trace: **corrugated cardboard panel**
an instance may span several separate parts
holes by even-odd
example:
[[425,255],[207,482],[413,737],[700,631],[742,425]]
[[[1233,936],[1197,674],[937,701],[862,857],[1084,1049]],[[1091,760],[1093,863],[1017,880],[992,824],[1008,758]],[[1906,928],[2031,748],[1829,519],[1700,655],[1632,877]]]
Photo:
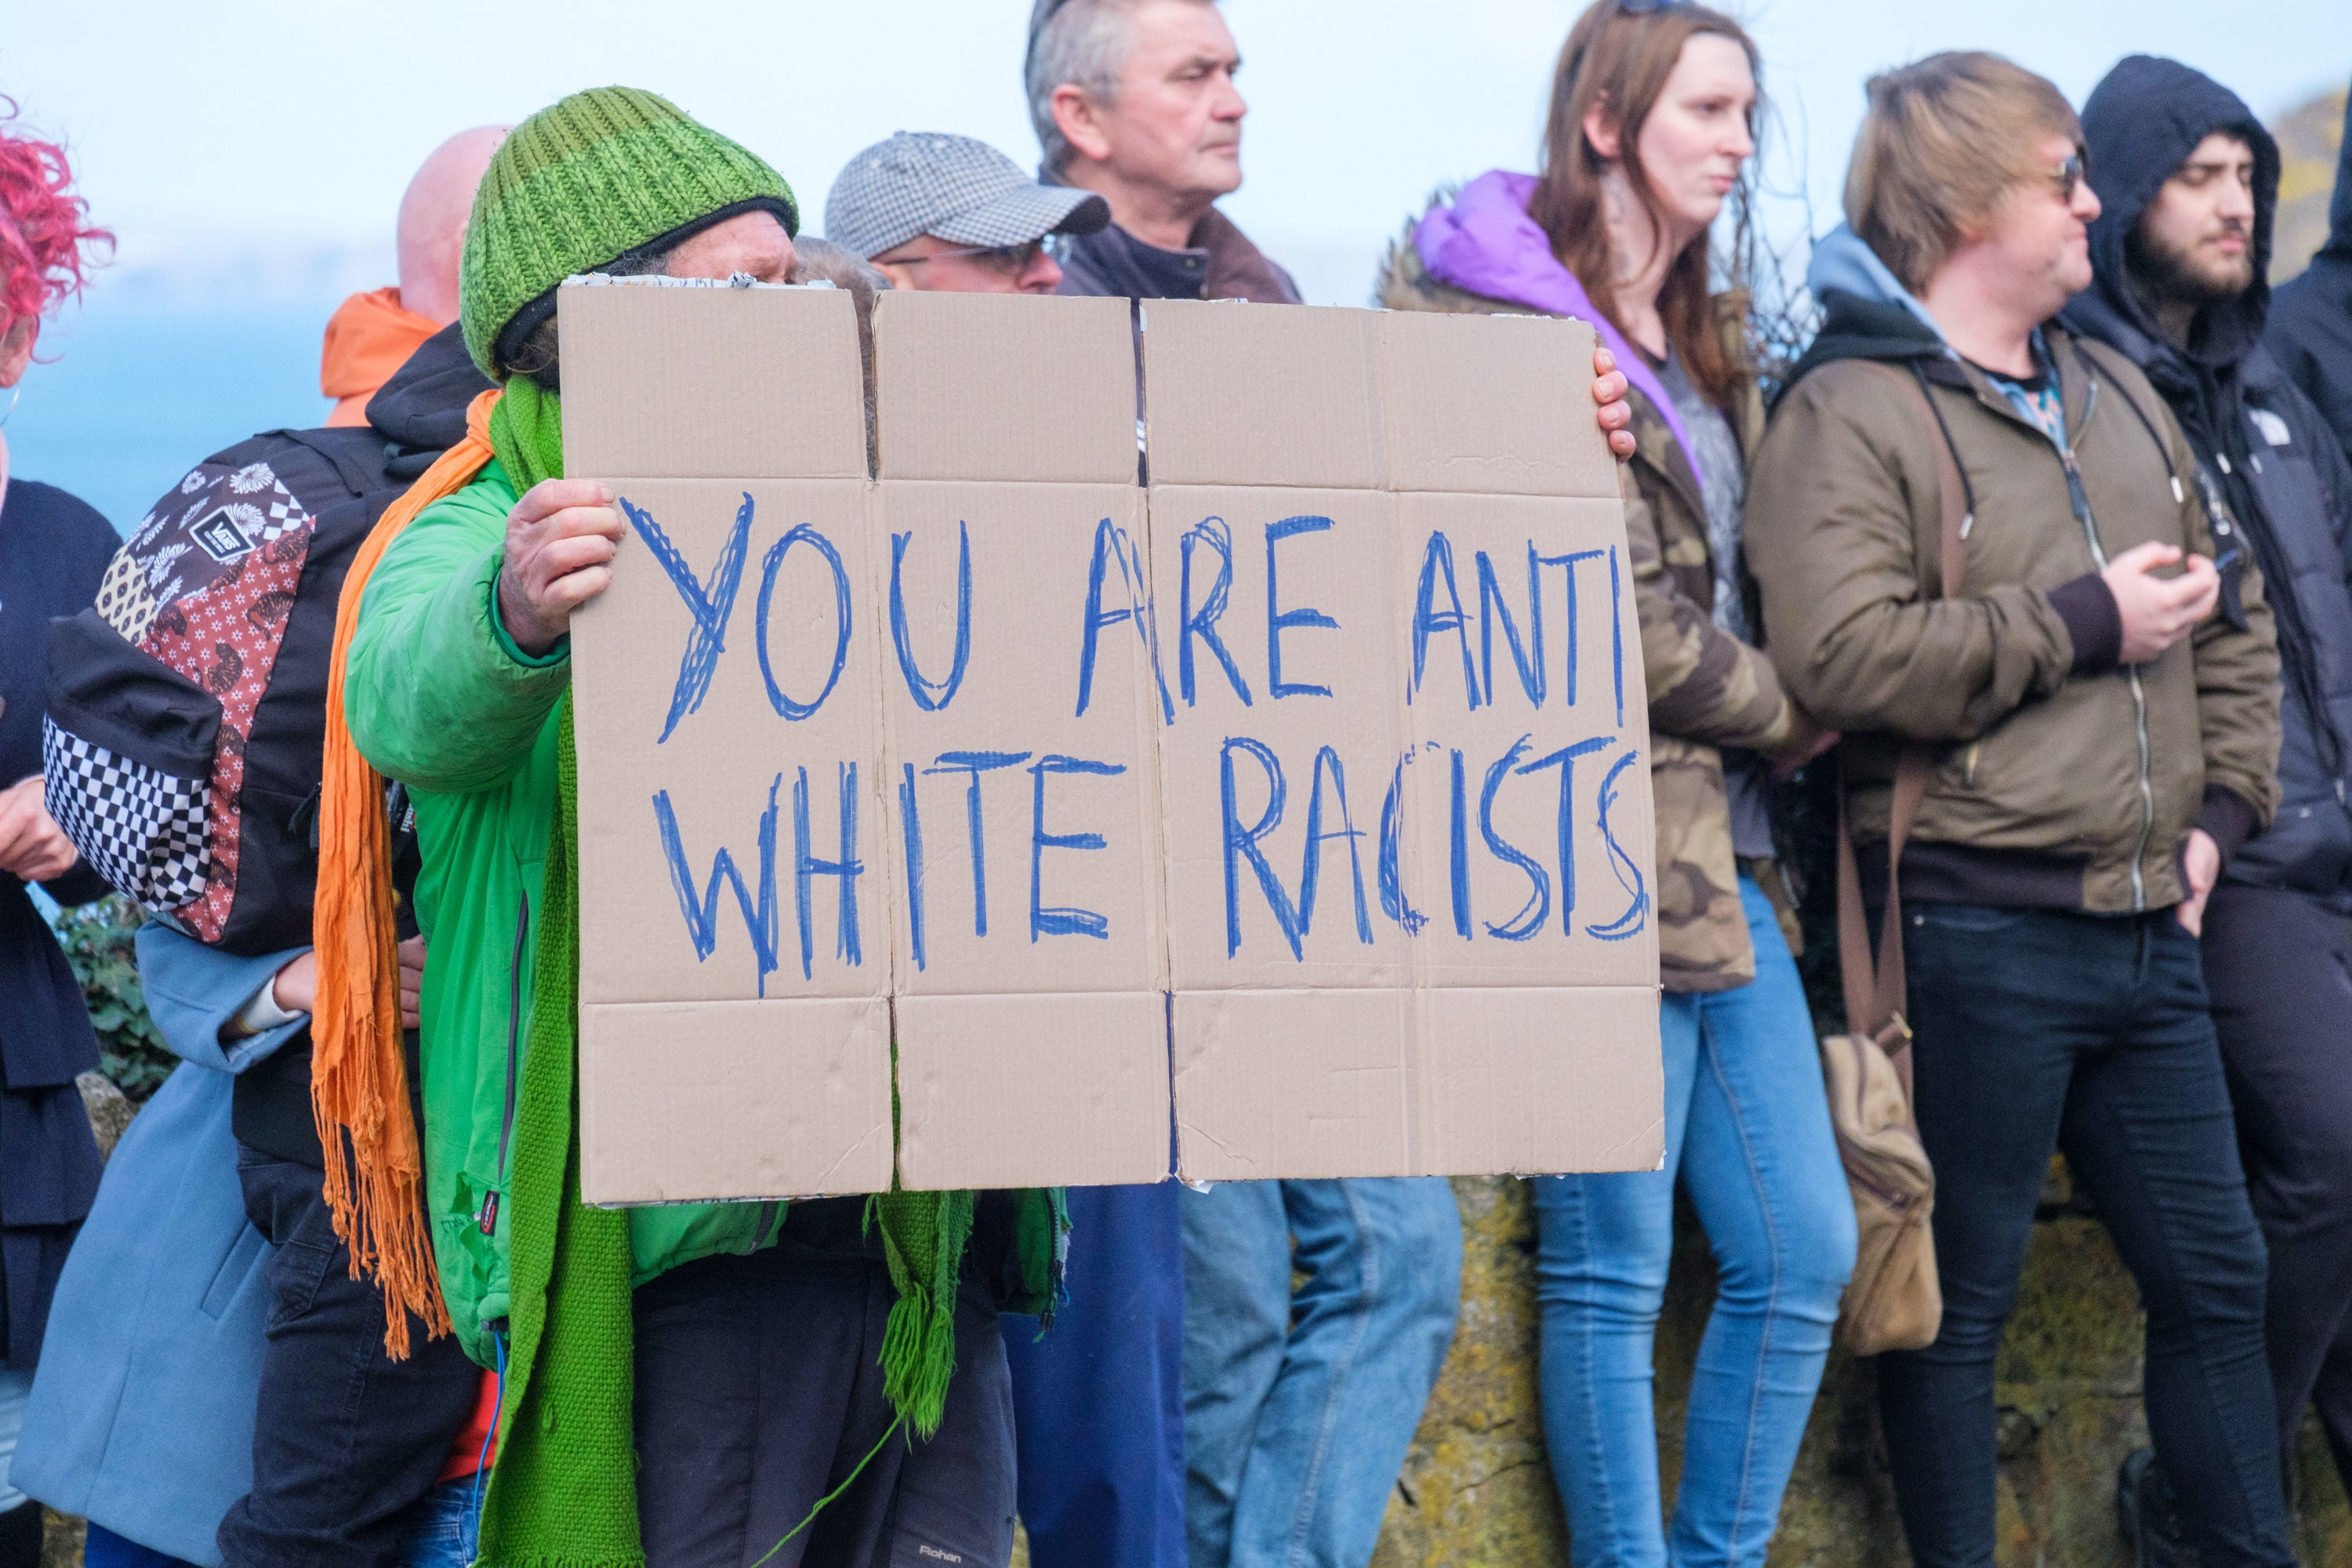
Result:
[[583,1200],[604,1205],[824,1195],[886,1191],[892,1176],[887,1002],[872,998],[582,1006],[580,1030]]
[[[896,918],[902,1178],[913,1187],[988,1186],[1023,1180],[1114,1182],[1160,1179],[1167,1171],[1167,1068],[1156,729],[1163,714],[1151,650],[1141,495],[1131,486],[883,480],[874,490],[870,547],[879,621],[892,628],[883,659]],[[1085,1122],[1046,1114],[1055,1105],[1092,1107]]]
[[574,616],[573,645],[582,847],[582,1001],[589,1003],[887,995],[891,955],[882,744],[863,480],[622,480],[615,484],[632,529],[616,555],[612,588]]
[[1405,1028],[1413,968],[1394,885],[1411,856],[1405,732],[1399,703],[1394,586],[1372,563],[1395,557],[1394,499],[1378,490],[1157,486],[1150,492],[1162,659],[1176,718],[1160,732],[1181,1170],[1189,1180],[1404,1173],[1410,1103]]
[[1152,484],[1290,485],[1309,488],[1371,488],[1381,480],[1380,426],[1373,402],[1375,312],[1328,308],[1261,306],[1234,302],[1152,300],[1144,304],[1142,342],[1150,470]]
[[1649,985],[1657,974],[1647,708],[1636,616],[1618,500],[1419,492],[1399,495],[1398,592],[1424,655],[1420,681],[1403,680],[1417,780],[1413,894],[1429,921],[1414,948],[1422,981],[1437,985]]
[[1385,482],[1395,489],[1617,498],[1616,463],[1597,434],[1591,395],[1594,333],[1588,324],[1557,318],[1404,311],[1380,315],[1380,399],[1384,414]]
[[1150,303],[1145,323],[1153,579],[1173,720],[1161,735],[1180,1171],[1190,1180],[1404,1173],[1409,1161],[1411,952],[1393,891],[1412,852],[1395,585],[1376,563],[1396,556],[1394,499],[1381,491],[1370,312]]
[[1383,844],[1381,827],[1404,763],[1405,735],[1396,700],[1396,606],[1391,584],[1370,565],[1396,555],[1393,500],[1379,491],[1157,487],[1150,493],[1153,559],[1164,673],[1175,718],[1160,732],[1172,978],[1177,990],[1411,984],[1404,932],[1384,900],[1383,868],[1407,847]]
[[879,297],[875,310],[879,473],[886,479],[1134,483],[1136,474],[1132,330],[1125,300],[891,291]]
[[868,545],[882,644],[880,681],[889,732],[887,809],[896,879],[898,985],[903,994],[1157,991],[1164,984],[1155,731],[1162,713],[1148,642],[1140,494],[1132,487],[884,481],[875,489]]
[[1173,998],[1173,1052],[1180,1174],[1188,1181],[1204,1181],[1412,1174],[1414,1171],[1406,1062],[1415,994],[1404,987],[1179,993]]
[[1663,1075],[1658,1043],[1658,994],[1654,985],[1426,989],[1417,996],[1417,1029],[1421,1038],[1417,1165],[1423,1173],[1534,1173],[1657,1170],[1664,1153]]
[[845,291],[804,289],[696,289],[639,284],[573,285],[559,292],[567,474],[574,478],[658,478],[866,477],[863,384],[853,302]]
[[900,1178],[911,1189],[1141,1184],[1164,1180],[1170,1170],[1170,1099],[1165,995],[1157,990],[1126,994],[903,996],[896,1004],[901,1121]]

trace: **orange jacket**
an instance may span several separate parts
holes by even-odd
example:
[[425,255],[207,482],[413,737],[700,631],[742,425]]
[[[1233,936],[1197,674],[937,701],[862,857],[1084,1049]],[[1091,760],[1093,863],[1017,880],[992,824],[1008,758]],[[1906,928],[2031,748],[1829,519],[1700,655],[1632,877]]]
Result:
[[322,349],[320,384],[323,395],[338,401],[325,423],[331,427],[364,425],[365,406],[374,393],[438,327],[436,323],[403,308],[397,287],[353,294],[343,301],[327,324]]

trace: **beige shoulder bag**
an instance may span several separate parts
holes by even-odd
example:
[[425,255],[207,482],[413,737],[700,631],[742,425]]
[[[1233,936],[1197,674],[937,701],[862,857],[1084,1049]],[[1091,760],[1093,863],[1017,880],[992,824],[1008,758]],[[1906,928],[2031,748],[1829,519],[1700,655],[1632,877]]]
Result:
[[[1935,1176],[1918,1136],[1911,1102],[1911,1072],[1898,868],[1906,839],[1926,795],[1932,765],[1927,747],[1916,742],[1902,751],[1893,790],[1888,849],[1888,885],[1876,963],[1872,961],[1858,864],[1846,820],[1842,780],[1837,841],[1838,936],[1848,1031],[1822,1041],[1822,1058],[1832,1125],[1856,1211],[1859,1238],[1855,1268],[1841,1304],[1836,1341],[1855,1354],[1924,1348],[1937,1337],[1942,1304],[1931,1229]],[[1912,375],[1895,370],[1923,421],[1937,456],[1940,508],[1940,593],[1947,599],[1959,594],[1967,529],[1960,474],[1925,390]]]

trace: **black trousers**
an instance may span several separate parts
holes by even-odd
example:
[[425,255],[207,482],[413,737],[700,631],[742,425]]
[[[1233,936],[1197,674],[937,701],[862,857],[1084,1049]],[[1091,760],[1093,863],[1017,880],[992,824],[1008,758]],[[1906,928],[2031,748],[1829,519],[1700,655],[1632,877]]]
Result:
[[2042,1175],[2053,1149],[2063,1149],[2139,1285],[2147,1312],[2144,1394],[2155,1445],[2206,1568],[2286,1568],[2291,1563],[2276,1444],[2277,1421],[2263,1341],[2266,1253],[2248,1197],[2197,944],[2167,911],[2130,918],[1915,901],[1905,916],[1918,1127],[1938,1178],[1933,1226],[1946,1311],[1934,1345],[1881,1358],[1882,1414],[1902,1519],[1918,1568],[1992,1568],[1997,1461],[1994,1364],[2021,1270]]
[[1011,1384],[992,1298],[976,1270],[968,1268],[958,1290],[957,1364],[939,1433],[927,1442],[893,1433],[878,1359],[894,1292],[879,1258],[814,1254],[789,1242],[754,1254],[709,1258],[666,1273],[635,1290],[635,1421],[639,1521],[649,1568],[751,1568],[835,1489],[848,1486],[766,1563],[768,1568],[1003,1568],[1010,1559],[1016,1504]]
[[2295,892],[2225,883],[2212,897],[2204,925],[2204,969],[2236,1113],[2242,1156],[2270,1254],[2267,1335],[2282,1451],[2289,1451],[2307,1405],[2315,1403],[2340,1474],[2352,1488],[2352,920]]
[[384,1300],[374,1283],[350,1278],[348,1247],[334,1235],[319,1169],[240,1146],[238,1172],[248,1216],[276,1250],[268,1275],[271,1298],[255,1434],[253,1491],[232,1506],[216,1534],[226,1568],[384,1568],[397,1561],[402,1516],[433,1484],[476,1403],[481,1373],[449,1337],[431,1341],[413,1320],[409,1359],[395,1363],[384,1352]]

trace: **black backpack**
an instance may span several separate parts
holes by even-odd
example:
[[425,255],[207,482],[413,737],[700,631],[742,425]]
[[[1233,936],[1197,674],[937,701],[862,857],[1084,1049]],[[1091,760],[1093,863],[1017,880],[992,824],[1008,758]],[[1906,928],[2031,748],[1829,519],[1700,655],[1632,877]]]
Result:
[[93,608],[51,623],[44,757],[48,810],[87,860],[112,887],[207,944],[252,956],[310,943],[327,677],[341,587],[357,551],[390,503],[463,431],[465,404],[487,384],[466,360],[454,327],[428,342],[370,405],[371,426],[266,432],[205,459],[155,505],[110,563]]

